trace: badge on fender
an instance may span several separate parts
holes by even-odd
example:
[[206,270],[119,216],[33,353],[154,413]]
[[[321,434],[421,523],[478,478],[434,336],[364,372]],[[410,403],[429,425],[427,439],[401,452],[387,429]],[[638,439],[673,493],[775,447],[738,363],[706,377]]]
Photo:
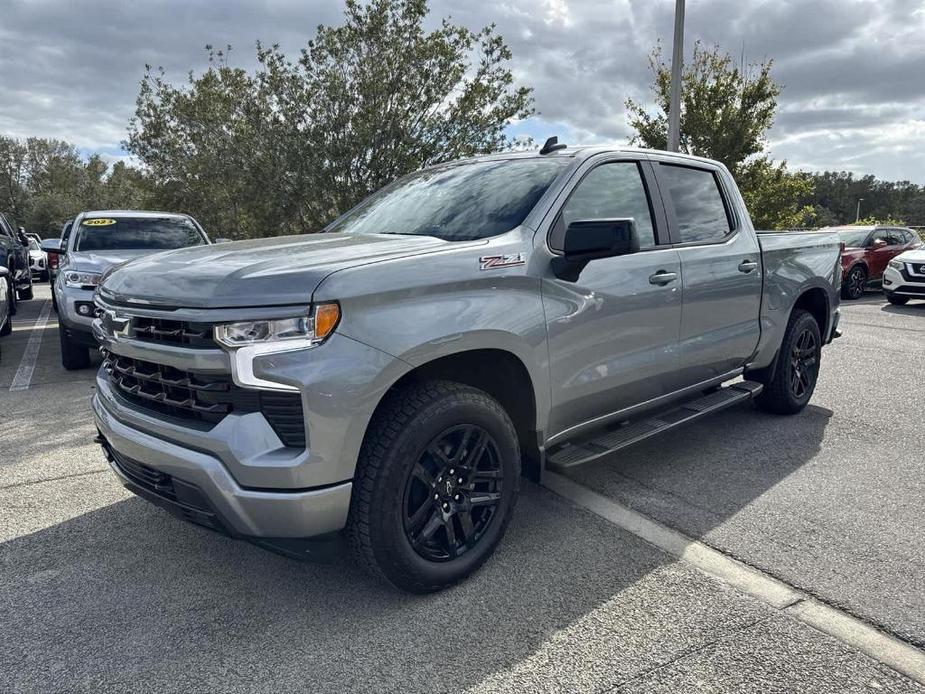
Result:
[[481,256],[479,260],[480,266],[480,270],[486,270],[503,268],[522,265],[525,265],[525,255],[522,251],[517,253],[500,255]]

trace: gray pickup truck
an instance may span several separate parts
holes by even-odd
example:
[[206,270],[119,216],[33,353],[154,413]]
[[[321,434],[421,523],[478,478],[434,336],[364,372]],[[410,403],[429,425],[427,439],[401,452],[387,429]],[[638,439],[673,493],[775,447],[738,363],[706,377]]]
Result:
[[762,409],[787,415],[802,411],[814,391],[823,346],[838,334],[839,241],[832,234],[756,233],[730,172],[717,162],[654,151],[548,146],[538,153],[497,155],[441,165],[406,176],[370,197],[315,235],[257,240],[156,254],[115,269],[98,287],[95,333],[105,357],[92,403],[100,442],[115,473],[128,489],[187,520],[292,556],[322,555],[332,539],[345,537],[362,566],[403,589],[423,593],[449,586],[477,569],[492,554],[513,514],[521,474],[538,481],[545,470],[569,469],[738,402],[753,398]]
[[60,239],[45,239],[40,248],[51,256],[56,256],[58,272],[52,282],[53,304],[58,316],[58,333],[63,367],[68,370],[87,368],[91,364],[89,349],[97,347],[92,332],[92,323],[95,313],[94,294],[101,277],[109,268],[132,259],[167,249],[175,249],[211,243],[204,231],[192,217],[184,214],[130,210],[83,211],[64,230]]

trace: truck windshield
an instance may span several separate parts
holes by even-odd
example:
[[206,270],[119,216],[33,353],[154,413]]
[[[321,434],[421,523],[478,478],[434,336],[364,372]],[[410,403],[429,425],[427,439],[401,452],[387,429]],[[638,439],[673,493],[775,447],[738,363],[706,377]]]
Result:
[[109,218],[101,217],[83,219],[77,231],[74,246],[74,251],[147,250],[166,250],[201,245],[206,241],[198,229],[189,219],[178,217],[119,217]]
[[368,198],[348,214],[327,227],[324,231],[369,234],[378,233],[433,236],[450,241],[470,240],[495,236],[511,230],[521,224],[534,206],[556,178],[569,165],[569,160],[561,158],[550,159],[530,158],[480,162],[427,169],[403,178]]

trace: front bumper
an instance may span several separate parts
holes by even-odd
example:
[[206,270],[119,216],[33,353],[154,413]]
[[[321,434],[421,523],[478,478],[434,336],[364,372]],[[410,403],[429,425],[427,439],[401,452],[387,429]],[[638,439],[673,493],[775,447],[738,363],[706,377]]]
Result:
[[905,263],[904,269],[901,271],[889,266],[884,270],[883,281],[883,290],[888,294],[913,298],[925,299],[925,273],[916,272],[914,268],[922,268],[920,263],[915,264]]
[[[350,481],[318,489],[296,490],[270,490],[241,487],[216,457],[162,440],[122,423],[107,408],[100,396],[96,394],[91,403],[102,444],[115,474],[128,489],[190,521],[238,537],[258,541],[275,549],[288,543],[273,541],[289,539],[324,538],[342,529],[346,523],[352,488]],[[169,488],[162,483],[158,489],[157,474],[170,479]]]
[[[93,340],[92,324],[94,317],[94,291],[72,287],[66,287],[63,282],[55,282],[53,289],[56,301],[59,325],[63,327],[72,338],[93,347],[97,343]],[[82,306],[86,306],[89,313],[81,314],[78,309]]]

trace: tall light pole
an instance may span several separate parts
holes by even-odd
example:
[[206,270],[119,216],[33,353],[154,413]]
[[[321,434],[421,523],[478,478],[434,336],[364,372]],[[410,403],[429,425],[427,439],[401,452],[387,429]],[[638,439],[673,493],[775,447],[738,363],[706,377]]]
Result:
[[860,219],[860,211],[861,203],[863,200],[863,198],[859,198],[858,201],[857,205],[856,220],[856,224]]
[[668,129],[668,151],[679,152],[680,140],[680,111],[681,89],[681,78],[683,58],[683,45],[685,0],[676,0],[674,27],[673,52],[671,71],[671,81],[669,98]]

